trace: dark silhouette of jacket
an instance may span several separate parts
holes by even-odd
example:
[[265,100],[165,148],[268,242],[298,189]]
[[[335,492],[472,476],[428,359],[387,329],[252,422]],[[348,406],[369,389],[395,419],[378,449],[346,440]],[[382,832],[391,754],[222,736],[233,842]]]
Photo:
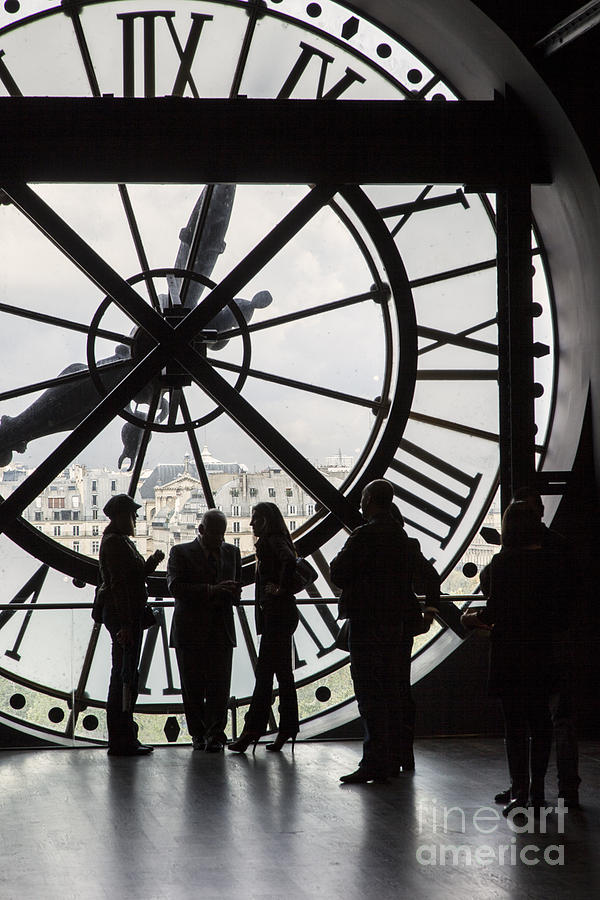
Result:
[[[257,567],[255,587],[255,615],[257,634],[263,634],[265,629],[265,615],[276,618],[279,625],[291,635],[298,624],[298,614],[292,587],[296,564],[295,552],[283,535],[271,534],[259,538],[256,544]],[[275,598],[265,593],[265,587],[269,582],[279,586],[280,592]]]
[[418,541],[408,537],[402,526],[389,515],[380,515],[353,531],[343,548],[331,563],[331,575],[333,582],[342,588],[339,609],[340,618],[350,618],[353,633],[364,635],[365,639],[400,640],[409,632],[414,634],[415,604],[414,588],[425,593],[427,606],[437,606],[439,601],[439,577],[433,566],[421,553]]
[[147,600],[146,578],[147,574],[147,564],[133,542],[127,535],[115,530],[110,524],[105,530],[101,541],[99,556],[100,582],[94,603],[93,617],[97,621],[103,621],[111,632],[123,627],[140,625]]
[[218,551],[216,569],[212,564],[199,536],[198,536],[194,541],[176,545],[170,551],[167,569],[167,584],[175,602],[170,641],[171,647],[192,646],[210,641],[236,646],[236,640],[232,604],[237,604],[230,593],[218,588],[218,581],[241,581],[241,560],[239,548],[224,542]]
[[483,623],[494,626],[490,638],[490,659],[489,690],[492,695],[504,696],[529,694],[547,696],[557,689],[560,673],[553,644],[556,634],[568,628],[568,608],[564,586],[564,559],[552,550],[538,549],[506,548],[494,557],[488,567],[487,579],[489,595],[485,609],[478,614]]

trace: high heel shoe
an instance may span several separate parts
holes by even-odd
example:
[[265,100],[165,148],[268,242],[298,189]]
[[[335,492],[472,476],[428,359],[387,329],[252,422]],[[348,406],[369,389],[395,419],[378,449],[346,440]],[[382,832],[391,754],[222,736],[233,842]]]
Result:
[[291,746],[292,754],[294,751],[294,747],[297,735],[297,732],[293,733],[288,733],[280,731],[277,736],[276,741],[266,744],[266,750],[272,752],[280,752],[282,748],[289,738],[291,740]]
[[255,752],[256,746],[261,736],[250,732],[242,732],[238,739],[228,744],[227,746],[229,750],[242,753],[246,752],[250,744],[253,744],[253,755]]

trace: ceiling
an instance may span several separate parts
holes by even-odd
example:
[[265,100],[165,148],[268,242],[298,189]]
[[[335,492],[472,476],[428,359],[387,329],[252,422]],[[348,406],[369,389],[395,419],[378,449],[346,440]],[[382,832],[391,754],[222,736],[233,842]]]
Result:
[[600,25],[596,25],[549,53],[537,44],[563,21],[578,12],[595,7],[600,11],[600,4],[582,3],[578,0],[540,0],[528,3],[521,0],[475,0],[474,5],[493,20],[514,42],[544,80],[561,104],[582,141],[597,175],[600,176],[600,130],[598,113],[600,109],[600,74],[598,70],[598,54],[600,50]]

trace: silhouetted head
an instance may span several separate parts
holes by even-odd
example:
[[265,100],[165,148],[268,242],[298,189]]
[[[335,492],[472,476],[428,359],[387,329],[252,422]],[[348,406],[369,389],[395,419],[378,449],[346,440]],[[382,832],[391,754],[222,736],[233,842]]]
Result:
[[112,496],[105,505],[103,509],[104,514],[108,517],[113,528],[124,534],[131,535],[135,535],[135,525],[137,514],[137,510],[142,506],[135,502],[134,499],[127,494],[118,494]]
[[540,493],[534,488],[527,486],[519,488],[515,491],[511,502],[517,501],[526,503],[530,509],[534,510],[537,514],[540,521],[542,519],[544,512],[544,505]]
[[405,524],[404,518],[399,508],[396,503],[392,503],[390,509],[390,513],[395,522],[397,522],[400,526],[404,528]]
[[281,511],[277,505],[271,502],[260,502],[253,507],[252,515],[250,524],[256,537],[260,537],[275,534],[281,534],[289,538],[289,532],[282,515]]
[[204,545],[209,551],[214,551],[219,550],[223,542],[227,524],[227,518],[223,512],[215,508],[206,511],[198,527],[198,531]]
[[361,510],[364,518],[368,520],[375,515],[385,513],[390,513],[394,495],[391,483],[384,479],[378,479],[371,482],[364,488],[361,498]]
[[540,520],[537,512],[525,501],[514,501],[507,507],[502,520],[502,545],[506,548],[540,547],[542,537]]

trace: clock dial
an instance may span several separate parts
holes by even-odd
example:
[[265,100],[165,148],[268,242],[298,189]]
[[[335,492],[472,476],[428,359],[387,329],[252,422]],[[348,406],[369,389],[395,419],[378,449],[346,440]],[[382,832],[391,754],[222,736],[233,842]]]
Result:
[[[0,225],[10,251],[2,271],[0,306],[7,362],[0,387],[0,461],[4,466],[2,523],[10,523],[0,549],[15,562],[15,581],[6,596],[19,611],[3,610],[0,626],[6,717],[69,740],[102,737],[108,651],[105,636],[92,627],[87,610],[30,611],[30,603],[90,600],[90,587],[77,592],[70,582],[94,583],[102,504],[83,489],[83,468],[108,470],[115,490],[139,491],[154,466],[189,455],[194,464],[199,509],[216,501],[200,447],[207,442],[255,471],[282,469],[306,509],[295,535],[299,552],[312,557],[321,575],[310,597],[332,597],[327,563],[358,520],[357,499],[366,481],[384,475],[392,481],[410,533],[445,576],[453,569],[475,532],[496,490],[498,466],[498,359],[494,196],[469,192],[460,185],[292,186],[246,185],[5,185]],[[6,3],[0,17],[0,92],[8,95],[241,97],[429,100],[436,102],[460,100],[447,82],[401,41],[342,5],[287,2],[83,3],[68,9],[22,4],[19,15]],[[304,604],[295,643],[297,680],[305,734],[354,715],[347,656],[335,648],[335,606]],[[182,739],[178,678],[167,644],[169,609],[145,642],[142,658],[141,720],[147,739]],[[537,340],[545,354],[536,359],[538,457],[542,458],[551,423],[554,353],[552,313],[543,252],[532,231]],[[241,607],[232,687],[239,721],[252,688],[257,639],[247,607]],[[457,639],[438,624],[418,642],[420,671],[436,663]],[[48,626],[66,615],[74,643],[57,642],[44,666],[30,662]],[[158,509],[149,508],[137,538],[144,553],[174,537],[160,532]],[[333,473],[318,463],[338,450],[353,459],[343,472]],[[153,596],[164,596],[164,581],[152,579]],[[70,504],[69,488],[82,496],[78,511]],[[252,557],[246,559],[245,580],[251,582]]]

